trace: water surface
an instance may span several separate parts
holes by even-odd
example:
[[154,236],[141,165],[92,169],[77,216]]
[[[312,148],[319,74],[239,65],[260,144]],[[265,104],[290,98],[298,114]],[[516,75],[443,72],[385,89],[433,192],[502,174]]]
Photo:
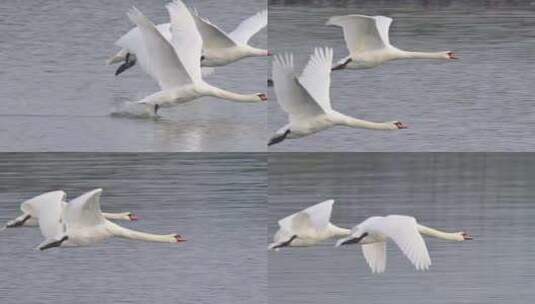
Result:
[[265,237],[265,199],[266,177],[265,156],[256,154],[187,155],[183,154],[0,154],[0,225],[19,214],[19,204],[24,200],[43,192],[58,189],[64,189],[70,198],[97,187],[104,188],[101,200],[103,210],[113,212],[132,211],[142,217],[142,221],[118,223],[132,229],[157,233],[179,233],[190,241],[178,245],[127,240],[113,238],[91,247],[55,248],[41,252],[34,248],[43,241],[38,227],[10,229],[0,232],[0,303],[230,303],[266,303],[266,251],[262,241]]
[[[333,108],[358,118],[379,122],[399,120],[409,125],[409,129],[398,132],[383,132],[337,127],[309,137],[274,145],[272,151],[530,151],[535,149],[531,128],[535,121],[534,109],[535,57],[535,6],[531,1],[270,1],[269,47],[276,53],[293,52],[299,72],[316,46],[334,47],[335,60],[343,58],[347,53],[341,28],[324,25],[330,16],[350,14],[385,15],[394,19],[390,29],[390,40],[393,45],[406,50],[438,51],[454,50],[462,59],[452,62],[429,60],[403,60],[387,63],[375,69],[338,71],[332,74],[331,97]],[[287,116],[274,101],[269,108],[269,129],[272,133],[287,122]]]
[[277,220],[310,205],[332,198],[336,200],[331,221],[344,227],[351,227],[370,216],[394,214],[412,215],[422,224],[448,231],[467,231],[474,236],[474,240],[461,243],[425,238],[433,264],[427,272],[418,272],[393,243],[388,242],[386,272],[379,275],[372,275],[358,246],[333,247],[336,240],[329,240],[316,247],[287,249],[268,253],[268,295],[270,302],[283,304],[296,303],[397,303],[428,304],[451,303],[529,303],[535,296],[532,286],[535,270],[535,247],[532,242],[535,229],[535,156],[527,154],[365,154],[280,154],[270,156],[269,179],[269,202],[268,243],[277,228]]
[[[0,94],[0,151],[231,151],[265,151],[265,118],[266,106],[262,104],[241,104],[213,98],[204,98],[177,107],[160,110],[160,120],[114,117],[109,115],[126,102],[136,101],[159,90],[157,84],[136,66],[116,77],[114,73],[118,66],[106,66],[105,61],[120,49],[113,44],[122,35],[133,27],[125,12],[135,3],[129,0],[111,1],[4,1],[0,2],[0,40],[2,47],[0,58],[2,62]],[[206,79],[209,83],[231,91],[245,93],[266,92],[265,81],[267,70],[267,58],[248,58],[216,70],[216,74]],[[185,1],[225,31],[231,31],[243,20],[266,7],[265,1],[228,0],[224,1]],[[168,15],[164,6],[168,1],[136,1],[136,6],[155,23],[169,22]],[[266,48],[266,29],[251,38],[250,44],[259,47]]]

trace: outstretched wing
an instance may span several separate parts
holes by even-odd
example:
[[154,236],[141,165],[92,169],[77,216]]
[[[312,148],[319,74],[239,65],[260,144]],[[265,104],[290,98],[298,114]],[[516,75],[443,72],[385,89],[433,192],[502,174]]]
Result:
[[79,196],[68,203],[64,213],[64,219],[67,223],[67,227],[92,227],[104,223],[105,219],[101,211],[100,202],[100,197],[103,189],[95,189]]
[[365,244],[361,246],[363,254],[367,262],[373,273],[381,273],[385,271],[386,265],[386,242],[376,242],[378,243]]
[[381,233],[392,239],[405,255],[419,271],[428,269],[431,264],[431,260],[424,240],[418,231],[416,219],[408,216],[394,215],[389,215],[391,216],[384,217],[382,221],[378,222],[373,228],[377,230]]
[[332,210],[332,205],[334,204],[334,200],[328,200],[312,206],[279,220],[278,224],[282,230],[290,232],[292,234],[296,234],[302,236],[315,233],[317,231],[327,228],[329,224]]
[[321,107],[326,112],[331,111],[330,94],[330,84],[331,80],[330,76],[333,56],[333,50],[330,48],[315,48],[314,54],[310,57],[309,61],[298,80],[299,82],[309,94]]
[[47,239],[57,236],[62,230],[62,224],[60,221],[62,214],[65,199],[67,194],[63,191],[54,191],[45,193],[24,202],[21,206],[22,211],[38,218],[39,227],[43,236]]
[[380,49],[390,45],[388,32],[392,19],[384,16],[374,16],[376,17],[361,15],[346,15],[344,16],[333,16],[328,20],[327,25],[333,25],[342,27],[347,48],[350,54],[354,53]]
[[236,46],[236,44],[234,40],[222,30],[217,26],[211,23],[208,19],[200,17],[196,11],[193,13],[193,18],[202,38],[203,42],[203,48],[208,49],[219,49],[228,48]]
[[228,35],[235,41],[242,44],[247,44],[251,37],[261,30],[263,28],[267,26],[268,18],[268,14],[267,10],[263,10],[241,22],[236,28],[236,29]]
[[202,39],[193,17],[189,10],[181,0],[175,0],[174,2],[167,4],[167,7],[171,21],[171,42],[180,60],[191,78],[195,81],[199,81],[201,78],[201,69],[200,65],[203,45],[203,39]]
[[162,35],[151,21],[140,12],[137,8],[133,7],[127,14],[131,21],[137,25],[141,33],[143,44],[134,43],[134,39],[125,42],[121,46],[131,50],[136,54],[136,57],[144,71],[156,80],[162,90],[177,86],[189,84],[193,81],[191,76],[177,55],[173,46]]
[[298,82],[294,69],[293,56],[292,54],[284,54],[282,55],[275,55],[273,62],[273,68],[272,75],[274,84],[274,88],[278,102],[284,111],[289,112],[290,120],[311,117],[323,114],[325,113],[321,106],[318,104]]

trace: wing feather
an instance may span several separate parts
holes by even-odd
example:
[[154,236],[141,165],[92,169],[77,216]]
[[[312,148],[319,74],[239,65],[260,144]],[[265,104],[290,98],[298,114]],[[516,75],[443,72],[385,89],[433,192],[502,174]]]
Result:
[[65,220],[67,223],[67,227],[82,227],[99,225],[105,222],[105,219],[102,213],[100,205],[100,197],[103,189],[95,189],[85,193],[70,201],[67,205],[64,215]]
[[175,2],[169,3],[166,7],[168,10],[171,21],[171,42],[182,64],[193,81],[199,81],[201,78],[201,69],[200,65],[203,45],[203,40],[192,15],[189,10],[182,1],[178,0],[173,1]]
[[140,12],[137,8],[133,7],[127,14],[131,21],[137,25],[141,33],[143,43],[139,44],[132,41],[125,41],[126,45],[120,45],[126,48],[134,51],[139,62],[144,71],[157,81],[162,90],[177,86],[180,86],[192,83],[192,79],[176,53],[173,47],[158,30],[152,22]]
[[215,49],[230,48],[236,46],[236,44],[234,40],[216,25],[210,22],[208,19],[200,17],[196,11],[193,13],[193,18],[202,38],[203,42],[203,47],[206,49]]
[[267,26],[268,20],[268,14],[267,10],[263,10],[246,19],[239,24],[229,35],[233,40],[239,43],[243,44],[247,44],[251,37],[262,29]]
[[385,46],[389,46],[388,31],[392,19],[384,16],[378,16],[374,17],[362,15],[346,15],[344,16],[334,16],[329,19],[326,25],[333,25],[342,27],[347,48],[350,54],[384,48]]
[[273,70],[272,75],[274,84],[274,88],[278,103],[280,104],[281,108],[289,114],[290,120],[311,117],[324,114],[323,109],[310,96],[302,86],[298,83],[295,72],[292,54],[284,54],[280,55],[275,55],[273,62]]
[[278,223],[281,229],[290,232],[290,234],[304,235],[313,234],[316,232],[327,228],[329,224],[332,211],[332,207],[334,203],[334,200],[328,200],[312,206],[281,219]]
[[330,48],[316,48],[313,55],[310,57],[309,61],[298,80],[299,82],[325,112],[332,110],[330,102],[330,86],[331,80],[330,76],[333,56],[333,50]]
[[361,246],[363,254],[367,262],[373,273],[381,273],[385,271],[386,265],[386,242],[376,242],[378,243],[365,244]]

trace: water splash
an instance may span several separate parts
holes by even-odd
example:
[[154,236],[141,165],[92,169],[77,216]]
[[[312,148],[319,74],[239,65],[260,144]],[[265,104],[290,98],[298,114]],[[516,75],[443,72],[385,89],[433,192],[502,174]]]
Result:
[[114,110],[109,114],[113,117],[132,118],[137,118],[144,119],[149,118],[154,119],[160,117],[154,114],[153,106],[127,101],[116,106]]

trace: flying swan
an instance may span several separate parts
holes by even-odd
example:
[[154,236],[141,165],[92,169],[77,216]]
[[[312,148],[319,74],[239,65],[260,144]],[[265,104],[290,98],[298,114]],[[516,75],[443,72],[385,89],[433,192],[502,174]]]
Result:
[[172,32],[171,43],[166,40],[151,21],[142,14],[137,8],[133,7],[127,14],[131,21],[137,25],[143,38],[143,45],[132,45],[129,49],[135,50],[141,66],[146,72],[158,82],[161,90],[137,102],[152,107],[156,116],[159,106],[165,107],[187,102],[205,96],[212,96],[232,101],[249,103],[267,101],[267,96],[262,93],[244,95],[231,92],[215,87],[205,82],[202,78],[200,64],[202,40],[191,14],[187,8],[182,2],[177,0],[167,5],[171,21]]
[[360,244],[365,258],[373,273],[381,273],[385,271],[386,263],[386,242],[389,238],[396,244],[416,268],[418,270],[427,270],[431,264],[431,260],[424,240],[421,234],[441,239],[456,241],[472,240],[471,236],[465,232],[448,233],[440,231],[418,224],[415,218],[409,216],[399,215],[391,215],[384,217],[370,217],[352,229],[350,236],[337,240],[336,247],[351,244]]
[[268,250],[277,250],[280,248],[290,246],[310,246],[327,239],[338,236],[345,236],[350,235],[351,230],[336,226],[330,222],[331,213],[334,200],[328,200],[312,206],[279,220],[279,229],[274,236],[273,241],[268,247]]
[[[12,220],[8,221],[4,227],[0,229],[3,230],[6,228],[13,228],[25,226],[38,226],[38,212],[42,205],[45,205],[49,202],[61,202],[61,204],[66,205],[66,193],[63,191],[52,191],[50,192],[44,193],[23,202],[20,207],[23,214]],[[106,213],[102,213],[105,219],[134,221],[141,219],[132,212],[110,213]]]
[[[203,40],[203,54],[201,58],[201,67],[213,67],[226,65],[246,57],[261,56],[267,56],[271,55],[269,51],[253,47],[248,44],[248,40],[267,25],[267,10],[263,10],[241,22],[231,33],[227,34],[216,25],[201,17],[195,11],[193,17]],[[130,49],[131,45],[142,45],[142,36],[138,27],[135,27],[127,33],[117,40],[115,44],[122,48],[118,53],[110,58],[107,63],[112,64],[120,62],[124,62],[117,70],[115,75],[118,75],[136,64],[136,59],[136,48]],[[156,26],[161,35],[172,44],[171,23],[164,23]]]
[[96,189],[83,194],[66,204],[59,200],[50,200],[39,202],[37,206],[33,206],[38,212],[38,221],[41,232],[45,239],[37,248],[43,250],[55,247],[74,246],[84,246],[93,244],[114,236],[123,238],[157,242],[175,243],[185,241],[179,234],[158,235],[135,231],[120,226],[106,219],[101,211],[100,200],[102,189]]
[[407,128],[401,121],[393,121],[378,123],[357,119],[343,114],[332,109],[329,95],[331,66],[333,55],[332,48],[316,48],[301,75],[297,77],[294,67],[292,54],[276,55],[273,64],[273,73],[274,87],[278,102],[283,110],[289,114],[289,123],[278,130],[270,140],[268,146],[278,143],[287,138],[292,139],[307,136],[336,125],[377,130],[395,130]]
[[339,26],[343,28],[344,37],[349,55],[341,60],[331,69],[336,70],[348,68],[353,69],[360,69],[373,68],[388,61],[399,59],[459,59],[452,51],[434,52],[414,52],[401,50],[391,45],[389,39],[389,28],[392,22],[391,18],[383,16],[347,15],[343,16],[333,16],[328,20],[327,25]]

